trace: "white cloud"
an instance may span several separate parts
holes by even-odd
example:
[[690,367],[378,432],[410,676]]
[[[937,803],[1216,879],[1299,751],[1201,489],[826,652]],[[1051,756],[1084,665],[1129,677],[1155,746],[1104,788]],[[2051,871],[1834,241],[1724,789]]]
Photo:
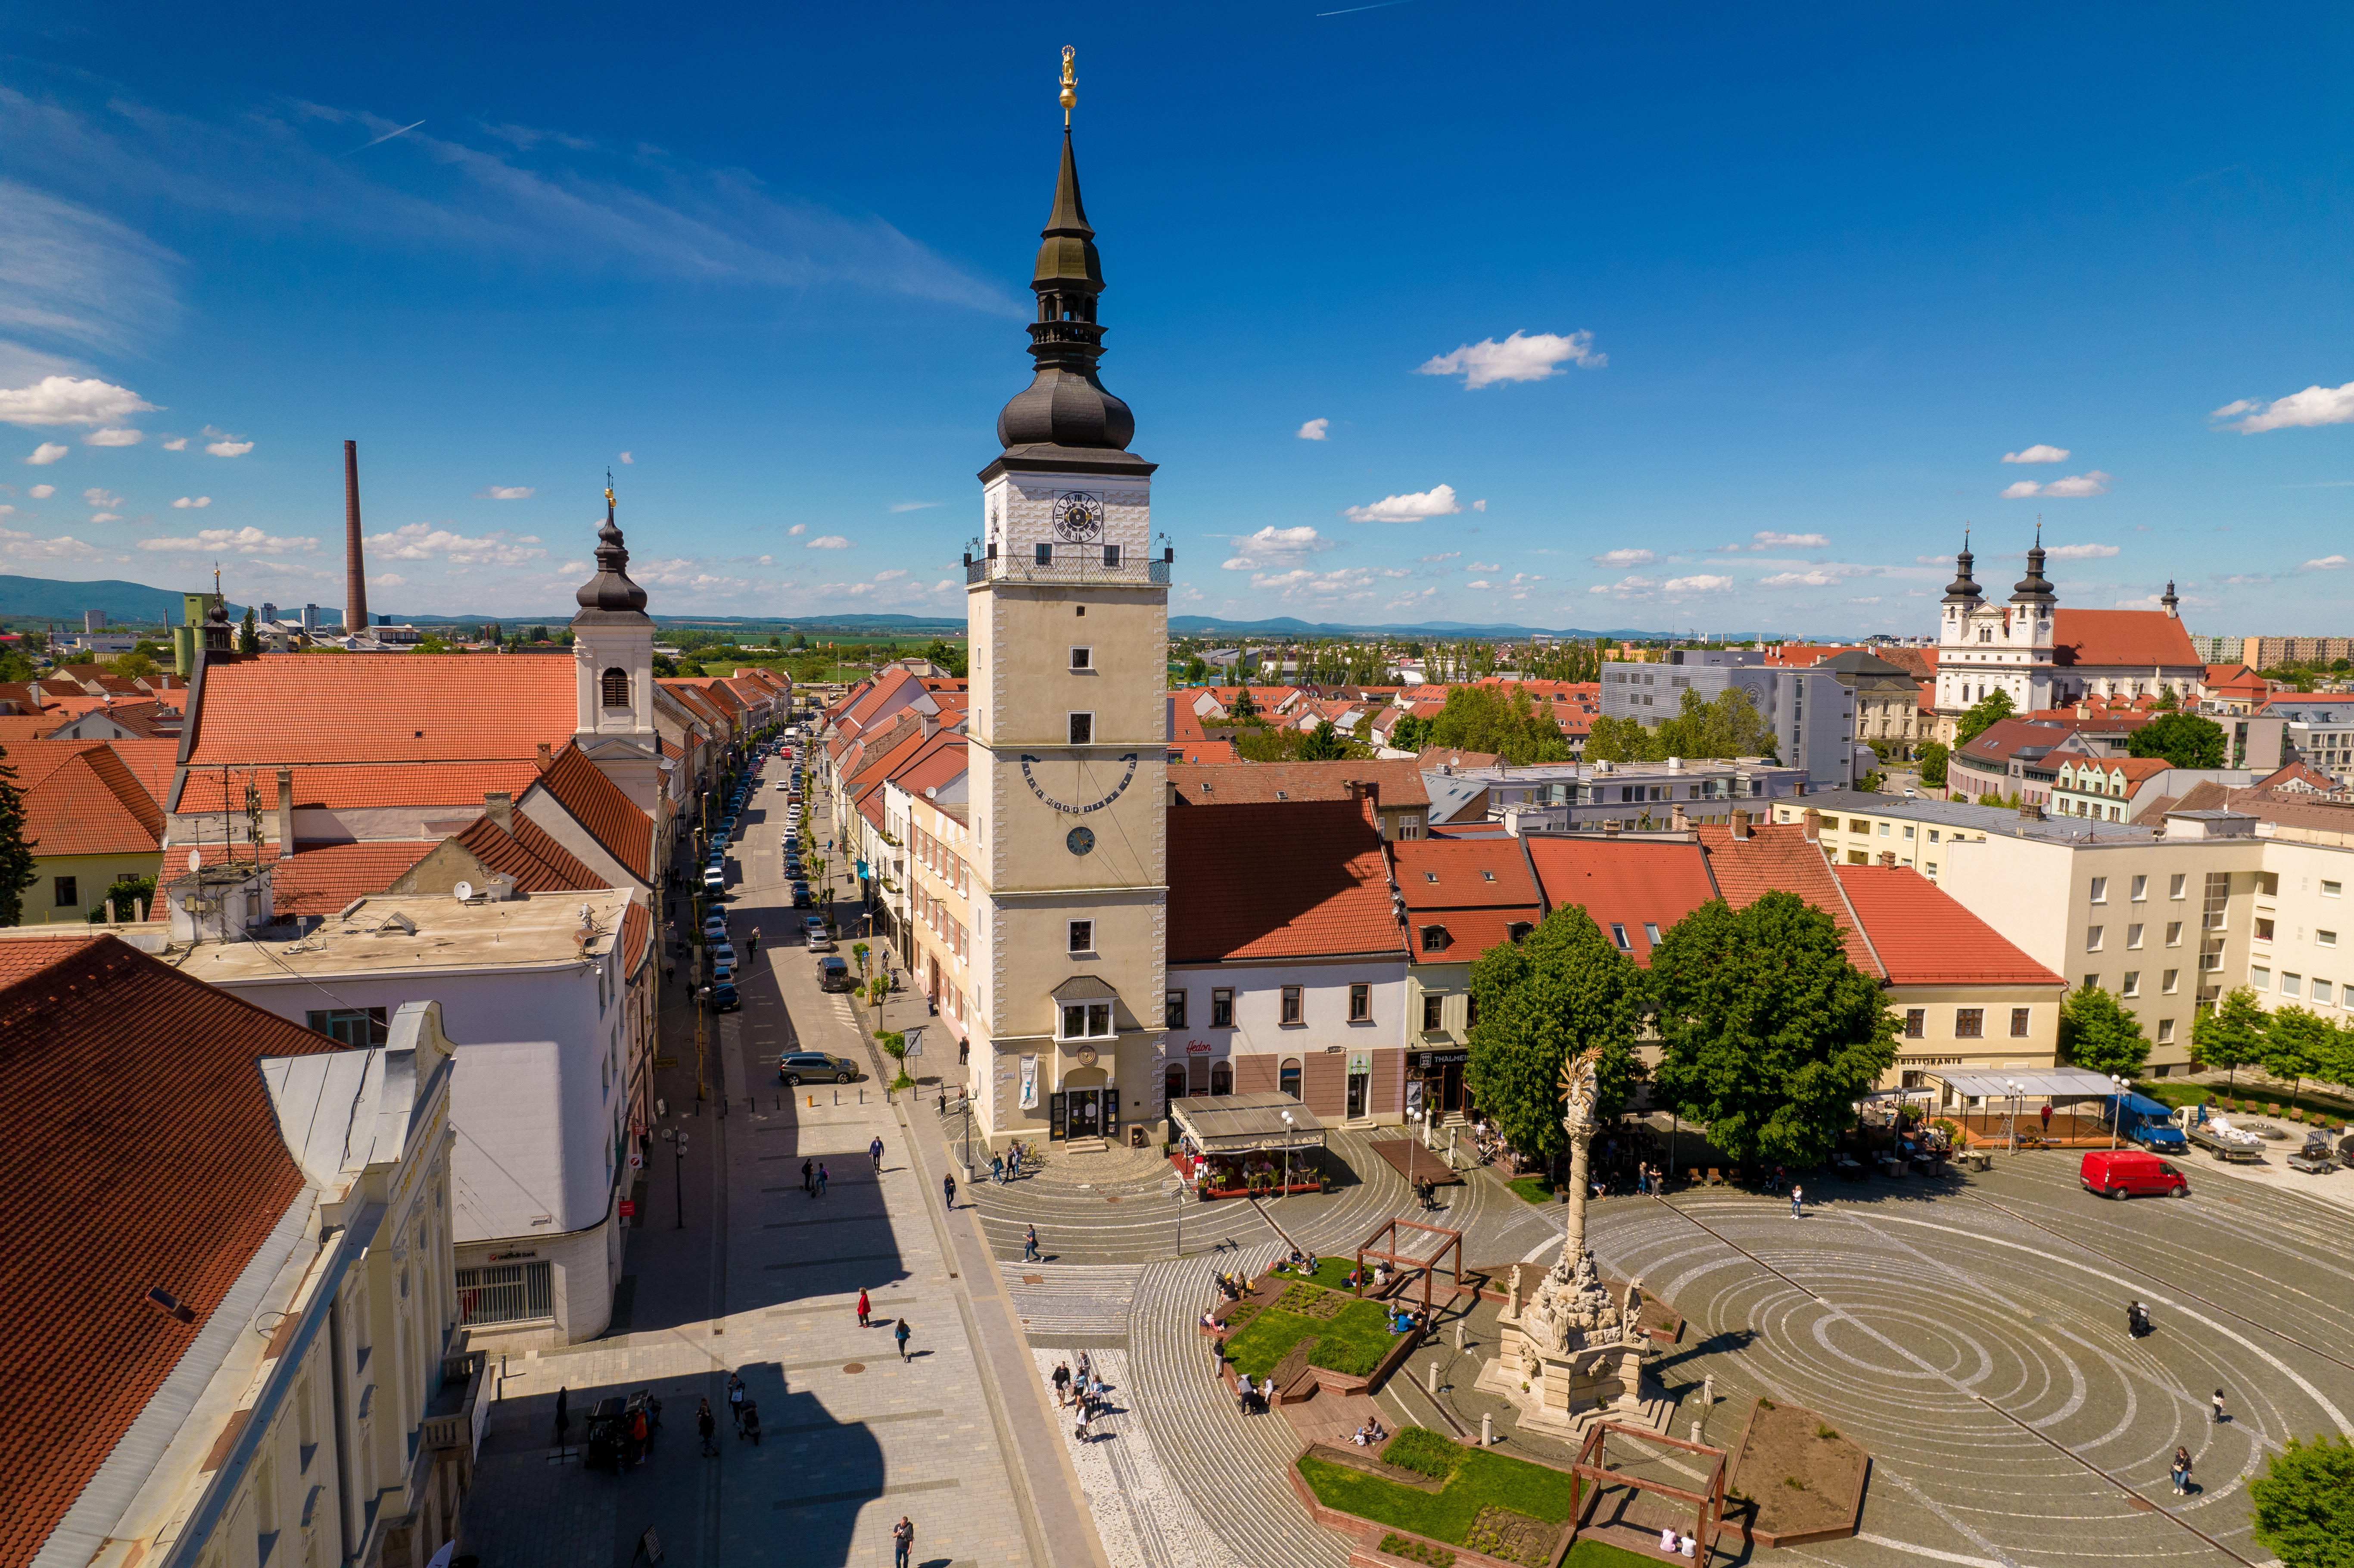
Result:
[[1468,564],[1468,569],[1476,572],[1493,572],[1500,570],[1500,563],[1481,563],[1474,561]]
[[1484,579],[1468,581],[1465,586],[1468,589],[1481,590],[1491,589],[1496,585]]
[[2071,454],[2070,450],[2039,443],[2016,452],[2006,452],[2000,459],[2001,462],[2018,464],[2058,463],[2066,461]]
[[910,575],[906,569],[893,568],[878,573],[874,580],[879,584],[905,578]]
[[1588,589],[1589,594],[1608,595],[1623,599],[1648,598],[1659,586],[1657,580],[1630,575],[1611,585],[1596,585]]
[[255,442],[221,440],[208,443],[205,449],[207,452],[217,457],[232,458],[242,456],[253,450]]
[[50,375],[33,386],[0,391],[0,421],[30,426],[73,425],[113,425],[133,414],[157,409],[129,389],[94,378],[84,379]]
[[1920,565],[1942,567],[1951,566],[1955,560],[1955,556],[1950,554],[1929,556],[1915,556],[1915,562]]
[[852,548],[851,540],[840,535],[824,535],[810,539],[805,548],[837,550]]
[[40,484],[30,487],[27,493],[33,499],[43,500],[49,498],[55,494],[55,486],[48,484]]
[[239,529],[207,529],[192,538],[148,538],[138,541],[138,547],[148,551],[223,551],[246,556],[289,551],[310,552],[319,548],[316,537],[284,537],[270,535],[260,528],[249,526]]
[[787,532],[789,536],[801,536],[806,533],[807,525],[803,524],[796,524],[790,526]]
[[1418,563],[1434,565],[1460,558],[1461,552],[1446,552],[1416,557]]
[[546,549],[526,546],[500,535],[471,537],[419,522],[364,539],[365,548],[379,559],[422,560],[444,557],[454,566],[514,566],[546,557]]
[[1758,531],[1753,535],[1751,549],[1824,547],[1829,543],[1827,535],[1818,533],[1781,533],[1770,531]]
[[2345,570],[2350,564],[2349,558],[2340,553],[2303,562],[2300,570]]
[[2047,551],[2048,557],[2057,560],[2097,559],[2115,556],[2121,552],[2118,546],[2093,543],[2050,547]]
[[511,501],[531,499],[535,495],[535,488],[528,486],[502,486],[491,485],[474,493],[474,498],[499,501]]
[[1618,548],[1590,557],[1597,564],[1613,568],[1653,565],[1659,560],[1658,556],[1650,550],[1636,548]]
[[1688,577],[1670,578],[1663,586],[1663,592],[1670,596],[1722,592],[1730,590],[1735,584],[1730,577],[1712,575],[1697,575]]
[[926,592],[938,593],[950,590],[964,586],[949,579],[942,579],[933,584]]
[[1488,503],[1484,498],[1474,501],[1471,504],[1471,510],[1477,513],[1483,513],[1487,510]]
[[2211,418],[2227,420],[2241,415],[2230,427],[2243,433],[2257,433],[2279,429],[2354,423],[2354,381],[2335,388],[2314,385],[2300,392],[2266,403],[2259,399],[2239,399],[2213,411]]
[[395,588],[406,586],[408,579],[399,574],[387,573],[368,577],[366,580],[369,586],[381,588]]
[[113,493],[101,487],[87,488],[82,493],[83,502],[95,508],[107,509],[121,506],[122,499],[119,494]]
[[1288,600],[1313,602],[1327,605],[1369,602],[1376,598],[1382,580],[1407,577],[1416,574],[1395,568],[1345,567],[1323,574],[1302,567],[1285,572],[1255,576],[1252,580],[1253,588],[1275,590]]
[[1318,441],[1323,441],[1328,439],[1329,418],[1318,418],[1307,421],[1295,432],[1297,439]]
[[1882,602],[1883,596],[1851,597],[1848,602],[1859,604],[1877,604]]
[[1313,526],[1306,525],[1280,529],[1270,525],[1251,535],[1232,537],[1229,542],[1235,554],[1222,564],[1223,569],[1241,571],[1264,571],[1273,567],[1299,566],[1310,556],[1337,548],[1337,542],[1321,535]]
[[619,461],[625,465],[631,465],[634,461],[632,451],[623,450],[619,455]]
[[1564,362],[1596,369],[1607,364],[1606,355],[1592,350],[1593,333],[1586,330],[1563,335],[1516,331],[1501,343],[1490,339],[1434,357],[1416,368],[1419,375],[1463,376],[1466,389],[1475,389],[1498,382],[1532,381],[1558,376]]
[[2066,477],[2040,485],[2031,481],[2015,482],[2000,493],[2001,499],[2020,499],[2039,495],[2049,498],[2079,498],[2106,494],[2114,475],[2094,469],[2083,475]]
[[175,451],[185,450],[188,443],[188,438],[179,437],[161,442],[162,450]]
[[62,444],[45,442],[39,444],[32,454],[24,460],[27,464],[37,466],[45,466],[60,461],[69,454],[69,448]]
[[1451,486],[1441,483],[1427,492],[1392,495],[1370,505],[1347,507],[1342,514],[1351,521],[1361,523],[1411,523],[1459,513],[1463,510]]
[[919,510],[936,508],[944,503],[934,502],[908,501],[892,503],[888,506],[887,511],[892,514],[904,514]]
[[1769,588],[1819,588],[1833,586],[1841,580],[1841,574],[1817,569],[1791,571],[1776,574],[1758,579],[1755,586]]
[[91,524],[110,524],[122,521],[121,515],[111,512],[101,511],[92,514],[89,520]]
[[84,444],[102,448],[120,448],[136,445],[144,440],[144,432],[135,429],[121,428],[109,428],[92,431],[82,438]]
[[43,541],[28,534],[0,528],[0,545],[5,545],[6,556],[15,560],[84,560],[103,558],[104,551],[67,535]]
[[205,508],[211,503],[211,498],[207,496],[192,497],[181,496],[170,503],[175,509]]

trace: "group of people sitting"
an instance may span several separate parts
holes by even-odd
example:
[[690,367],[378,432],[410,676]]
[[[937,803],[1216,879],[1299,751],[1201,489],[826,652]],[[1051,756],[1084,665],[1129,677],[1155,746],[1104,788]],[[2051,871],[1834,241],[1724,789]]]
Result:
[[1377,1446],[1386,1440],[1389,1436],[1376,1415],[1371,1418],[1353,1434],[1353,1441],[1358,1446]]
[[1319,1259],[1316,1255],[1303,1253],[1295,1247],[1285,1259],[1276,1266],[1277,1270],[1288,1269],[1302,1275],[1312,1275],[1318,1266]]

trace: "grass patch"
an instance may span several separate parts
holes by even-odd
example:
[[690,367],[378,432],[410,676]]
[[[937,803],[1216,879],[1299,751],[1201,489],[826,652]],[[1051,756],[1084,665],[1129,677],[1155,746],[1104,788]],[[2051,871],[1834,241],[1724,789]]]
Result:
[[1331,1290],[1347,1294],[1353,1294],[1345,1277],[1355,1266],[1353,1255],[1320,1256],[1313,1272],[1303,1276],[1286,1269],[1278,1271],[1278,1277],[1288,1280],[1304,1280]]
[[1451,1477],[1459,1465],[1464,1448],[1424,1428],[1411,1425],[1394,1435],[1380,1455],[1384,1462],[1420,1473],[1443,1483]]
[[1431,1568],[1452,1568],[1457,1554],[1447,1550],[1388,1532],[1381,1541],[1379,1550],[1387,1554],[1426,1564]]
[[[1298,1462],[1301,1476],[1323,1505],[1434,1540],[1467,1545],[1475,1530],[1492,1536],[1506,1511],[1555,1528],[1569,1518],[1575,1505],[1572,1476],[1486,1450],[1461,1447],[1430,1433],[1416,1441],[1456,1449],[1454,1475],[1436,1495],[1303,1456]],[[1582,1559],[1581,1567],[1603,1568],[1611,1559]],[[1406,1428],[1393,1442],[1392,1450],[1416,1429]]]
[[1512,1192],[1530,1203],[1542,1204],[1557,1201],[1555,1190],[1548,1178],[1542,1175],[1529,1175],[1508,1180],[1506,1184]]
[[1305,1336],[1317,1335],[1320,1341],[1310,1353],[1310,1364],[1353,1377],[1369,1374],[1389,1351],[1393,1342],[1386,1312],[1377,1302],[1353,1300],[1297,1283],[1288,1289],[1284,1301],[1293,1300],[1293,1292],[1318,1298],[1312,1305],[1319,1309],[1334,1298],[1343,1303],[1333,1316],[1323,1318],[1284,1309],[1281,1303],[1260,1311],[1248,1325],[1226,1340],[1226,1354],[1240,1373],[1264,1378]]
[[1582,1539],[1574,1543],[1563,1562],[1563,1568],[1632,1568],[1636,1565],[1656,1564],[1657,1560],[1598,1540]]

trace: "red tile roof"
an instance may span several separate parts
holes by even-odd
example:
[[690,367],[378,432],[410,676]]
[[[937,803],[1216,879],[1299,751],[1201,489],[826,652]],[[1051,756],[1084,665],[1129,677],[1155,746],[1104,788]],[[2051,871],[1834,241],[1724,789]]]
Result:
[[552,796],[596,841],[641,883],[652,884],[652,821],[577,748],[567,746],[535,787]]
[[2053,662],[2056,667],[2124,667],[2187,666],[2204,668],[2183,622],[2159,610],[2091,609],[2062,608],[2054,609]]
[[162,810],[124,763],[104,742],[35,741],[10,747],[5,764],[17,769],[16,786],[25,800],[25,832],[39,857],[154,853],[160,851],[164,824]]
[[1404,955],[1404,935],[1393,911],[1382,841],[1368,811],[1358,802],[1319,801],[1237,806],[1217,810],[1169,810],[1167,858],[1172,873],[1168,898],[1168,959],[1171,963],[1214,962],[1223,959],[1376,953]]
[[578,722],[574,662],[568,659],[411,654],[392,658],[314,653],[241,656],[206,664],[200,702],[192,705],[190,761],[195,764],[447,763],[529,760],[539,744],[568,745]]
[[1418,766],[1412,760],[1350,760],[1212,765],[1172,764],[1167,772],[1173,801],[1189,805],[1225,805],[1274,802],[1279,798],[1292,801],[1348,800],[1352,783],[1373,782],[1381,808],[1426,807],[1430,800]]
[[647,908],[632,898],[625,906],[620,947],[622,954],[620,972],[625,981],[637,972],[650,948],[652,930],[651,916]]
[[1804,823],[1781,824],[1757,823],[1746,840],[1734,840],[1731,826],[1702,826],[1696,830],[1702,844],[1708,849],[1711,873],[1729,906],[1743,908],[1771,891],[1788,891],[1829,914],[1840,928],[1850,961],[1859,971],[1877,979],[1886,975],[1817,842],[1804,837]]
[[511,832],[485,815],[455,837],[458,843],[474,855],[491,874],[513,876],[519,890],[529,893],[597,889],[610,885],[527,817],[515,813]]
[[1187,765],[1214,766],[1232,764],[1240,760],[1234,744],[1228,741],[1196,739],[1171,742],[1167,749],[1172,756]]
[[[7,1507],[0,1510],[0,1564],[28,1563],[176,1365],[304,1187],[285,1145],[255,1060],[336,1050],[335,1044],[194,979],[111,938],[80,944],[0,991],[0,1082],[5,1083],[14,1155],[10,1206],[18,1222],[0,1228],[0,1290],[10,1306],[11,1350],[0,1365],[0,1394],[23,1429],[44,1434],[11,1458]],[[184,1327],[145,1299],[160,1287],[193,1308],[197,1322]]]
[[[1513,923],[1537,923],[1544,914],[1543,897],[1519,840],[1505,837],[1487,839],[1438,839],[1398,841],[1391,845],[1397,885],[1409,908],[1408,934],[1411,954],[1416,961],[1467,961],[1509,939]],[[1447,946],[1436,952],[1426,948],[1422,928],[1434,926],[1444,927]]]
[[[260,863],[270,866],[273,908],[278,916],[333,916],[355,898],[386,891],[437,845],[427,841],[396,841],[312,846],[285,856],[274,842],[260,844]],[[228,855],[218,843],[194,846],[207,866],[222,863]],[[177,845],[171,852],[166,878],[182,874],[186,857]],[[255,860],[254,845],[237,844],[236,858],[245,863]]]
[[1607,938],[1616,925],[1626,932],[1628,956],[1647,968],[1653,948],[1646,927],[1655,927],[1663,933],[1693,909],[1720,895],[1706,856],[1697,843],[1649,840],[1624,840],[1577,834],[1559,837],[1538,835],[1522,840],[1537,875],[1548,910],[1572,905],[1582,906]]
[[103,929],[64,927],[61,934],[52,935],[46,930],[38,938],[12,936],[0,939],[0,988],[10,985],[27,975],[60,960],[90,941],[111,938]]
[[175,739],[114,740],[105,743],[123,762],[160,807],[167,799],[175,772],[179,742]]
[[2067,980],[2039,964],[1910,866],[1836,866],[1835,876],[1871,938],[1890,983],[1896,985],[2043,985],[2064,989]]
[[[521,793],[542,775],[535,759],[429,765],[366,765],[297,766],[292,768],[295,806],[336,810],[375,807],[449,807],[454,816],[480,810],[485,792]],[[221,768],[190,768],[174,810],[185,813],[217,813],[222,810],[223,779]],[[244,811],[249,776],[265,813],[276,810],[276,769],[266,765],[228,768],[227,792],[233,810]]]

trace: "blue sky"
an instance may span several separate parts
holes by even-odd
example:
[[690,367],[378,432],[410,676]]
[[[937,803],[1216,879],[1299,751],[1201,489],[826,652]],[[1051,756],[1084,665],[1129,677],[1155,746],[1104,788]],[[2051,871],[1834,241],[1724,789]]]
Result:
[[1013,7],[459,8],[5,7],[0,19],[0,559],[22,574],[195,585],[217,559],[236,598],[341,600],[341,440],[360,440],[375,609],[512,616],[560,610],[582,576],[610,464],[639,573],[663,613],[961,612],[960,572],[997,408],[1027,381],[1025,286],[1057,156],[1057,49],[1078,48],[1080,165],[1107,270],[1105,383],[1130,403],[1179,565],[1175,613],[1828,633],[1927,630],[1964,522],[1974,524],[1982,581],[2008,587],[2040,513],[2063,604],[2137,605],[2177,578],[2194,631],[2342,633],[2354,536],[2354,143],[2343,124],[2354,18],[2344,7],[2200,8],[1573,7],[1416,1],[1320,16],[1322,5],[1095,7],[1075,26]]

